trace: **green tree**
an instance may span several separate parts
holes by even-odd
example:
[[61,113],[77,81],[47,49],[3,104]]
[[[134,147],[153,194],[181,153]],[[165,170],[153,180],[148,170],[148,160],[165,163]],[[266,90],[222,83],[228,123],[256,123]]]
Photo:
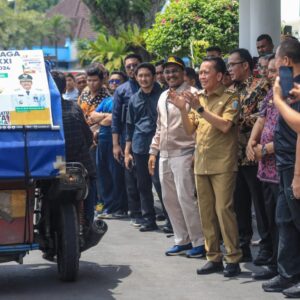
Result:
[[[198,47],[198,53],[203,53],[203,49],[199,49],[199,45],[217,45],[221,47],[224,52],[228,51],[238,45],[238,2],[234,0],[173,0],[163,13],[158,14],[153,27],[146,32],[145,37],[147,46],[147,50],[151,53],[155,53],[159,57],[164,57],[172,53],[183,56],[184,55],[190,56],[194,46]],[[197,57],[197,60],[201,58]]]
[[82,64],[84,63],[97,62],[102,62],[109,71],[116,70],[120,70],[122,67],[122,62],[125,57],[129,52],[128,48],[124,39],[122,38],[116,38],[113,36],[106,37],[106,34],[100,33],[95,41],[86,41],[86,44],[84,46],[81,41],[81,49],[79,52],[79,58]]
[[27,0],[26,3],[27,8],[30,10],[35,10],[41,12],[45,12],[50,8],[55,5],[60,1],[58,0]]
[[26,3],[21,0],[17,0],[16,7],[11,7],[6,0],[0,0],[0,16],[1,14],[0,23],[1,28],[0,35],[0,49],[8,49],[12,48],[17,49],[30,48],[35,45],[40,45],[44,32],[44,16],[37,12],[30,10],[26,10]]
[[69,20],[67,20],[64,16],[60,15],[55,15],[46,21],[46,28],[47,36],[50,41],[54,45],[55,49],[55,53],[56,59],[58,56],[58,45],[61,40],[62,36],[64,38],[69,35],[70,35],[71,28],[71,24]]
[[150,60],[150,56],[145,48],[144,31],[139,29],[138,25],[128,26],[127,31],[123,28],[120,29],[120,35],[116,37],[104,33],[100,33],[95,41],[80,40],[77,44],[77,47],[79,51],[79,56],[80,60],[83,65],[93,62],[102,62],[106,67],[109,71],[121,69],[123,61],[126,55],[130,53],[137,53],[141,55],[145,60]]
[[117,35],[122,27],[127,28],[131,24],[137,24],[138,28],[150,27],[153,22],[155,18],[155,14],[160,11],[162,7],[167,1],[163,0],[95,0],[83,0],[84,3],[89,7],[93,17],[94,22],[100,27],[104,27],[108,34]]

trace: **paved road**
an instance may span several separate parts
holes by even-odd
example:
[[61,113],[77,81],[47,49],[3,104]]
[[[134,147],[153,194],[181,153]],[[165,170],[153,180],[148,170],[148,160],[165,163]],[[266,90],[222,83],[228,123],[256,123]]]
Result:
[[108,220],[109,231],[98,246],[83,254],[81,259],[79,280],[75,283],[61,283],[56,276],[56,265],[42,260],[40,251],[32,252],[24,261],[24,265],[19,265],[12,263],[0,265],[0,299],[32,299],[55,299],[64,300],[95,299],[108,300],[112,299],[129,300],[158,300],[162,299],[183,300],[202,300],[206,299],[219,300],[230,299],[234,300],[241,299],[266,300],[285,299],[281,294],[268,294],[263,292],[261,288],[261,282],[252,281],[250,275],[254,267],[250,264],[243,264],[243,272],[239,278],[231,279],[226,279],[220,274],[201,276],[196,275],[196,268],[204,264],[206,260],[198,259],[188,259],[184,257],[164,257],[164,251],[173,244],[173,240],[161,232],[140,233],[137,229],[131,227],[128,220]]

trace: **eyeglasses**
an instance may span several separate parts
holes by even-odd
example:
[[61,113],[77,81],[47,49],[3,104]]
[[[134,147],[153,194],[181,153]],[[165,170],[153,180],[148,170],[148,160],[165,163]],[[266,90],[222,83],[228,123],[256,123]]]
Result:
[[110,84],[119,84],[122,82],[118,79],[112,79],[107,82]]
[[241,64],[246,62],[244,61],[239,61],[241,62],[236,62],[228,63],[227,65],[227,69],[229,69],[235,66],[236,65]]
[[135,69],[136,68],[138,64],[129,64],[124,67],[128,70],[133,69]]
[[175,74],[180,72],[180,70],[176,68],[177,69],[164,70],[163,74],[164,72],[164,75],[168,75]]

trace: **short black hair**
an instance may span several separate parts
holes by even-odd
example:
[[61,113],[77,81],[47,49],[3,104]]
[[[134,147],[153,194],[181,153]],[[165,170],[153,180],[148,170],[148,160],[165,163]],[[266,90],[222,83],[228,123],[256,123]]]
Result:
[[65,76],[67,79],[68,77],[73,79],[74,82],[75,80],[75,78],[73,74],[71,73],[67,73]]
[[154,77],[156,74],[156,70],[154,65],[150,63],[146,62],[142,63],[141,63],[136,67],[135,72],[136,76],[138,73],[139,69],[145,68],[149,70],[152,74]]
[[87,74],[87,76],[98,76],[100,80],[103,80],[104,76],[102,70],[101,70],[97,67],[91,66],[93,67],[88,68],[86,72]]
[[78,72],[77,74],[76,72],[75,78],[82,76],[87,76],[85,72]]
[[278,50],[278,55],[281,57],[287,56],[289,58],[294,62],[292,63],[299,64],[300,62],[300,45],[299,41],[292,39],[286,39],[280,43]]
[[132,54],[128,54],[124,59],[124,65],[126,61],[126,60],[130,59],[134,59],[132,58],[137,59],[141,64],[142,62],[143,61],[141,56],[139,54],[133,53]]
[[207,48],[206,47],[206,52],[215,51],[220,53],[221,55],[222,51],[221,48],[218,46],[212,46]]
[[66,87],[66,77],[63,72],[55,71],[51,71],[51,74],[54,81],[61,95],[65,93]]
[[270,35],[266,34],[262,34],[258,36],[256,41],[258,42],[259,41],[266,40],[271,44],[273,44],[273,41]]
[[163,66],[163,65],[165,61],[166,60],[161,59],[163,60],[160,60],[155,63],[155,67],[159,66]]
[[214,62],[214,67],[216,71],[221,73],[224,74],[225,74],[227,70],[226,67],[225,63],[223,59],[219,57],[212,57],[208,56],[210,57],[205,57],[203,60],[203,62]]
[[242,60],[243,60],[249,64],[249,67],[252,73],[254,65],[253,64],[253,59],[251,55],[247,49],[241,48],[237,48],[229,52],[230,56],[231,54],[238,53],[241,59]]
[[110,76],[116,74],[114,75],[118,75],[123,78],[123,82],[125,82],[129,79],[128,78],[124,72],[120,71],[114,71],[110,73]]

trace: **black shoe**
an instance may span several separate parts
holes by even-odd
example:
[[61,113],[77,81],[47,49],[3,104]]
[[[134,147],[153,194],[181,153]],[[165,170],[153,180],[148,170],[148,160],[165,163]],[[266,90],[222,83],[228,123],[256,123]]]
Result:
[[124,211],[120,210],[118,210],[118,211],[112,214],[112,218],[117,219],[128,218],[128,213]]
[[264,250],[260,250],[257,256],[253,261],[253,264],[257,266],[261,266],[270,264],[272,257],[272,253],[269,252],[271,251]]
[[224,267],[222,262],[217,262],[209,261],[201,268],[196,270],[198,275],[203,275],[215,273],[223,271]]
[[277,276],[262,284],[262,287],[265,292],[282,292],[282,291],[291,287],[295,284],[295,281],[293,279],[289,279],[285,278],[280,275],[277,275]]
[[163,214],[157,214],[156,217],[156,221],[165,221],[166,219],[165,215]]
[[282,291],[282,293],[286,296],[290,298],[300,298],[300,283],[297,284],[289,288]]
[[171,223],[168,221],[166,221],[166,222],[163,226],[162,228],[163,232],[167,234],[171,234],[173,233],[173,229]]
[[141,232],[154,231],[158,229],[158,227],[156,223],[146,223],[142,225],[139,230]]
[[243,256],[242,257],[241,262],[252,262],[252,257],[251,250],[249,245],[243,245],[241,248]]
[[234,277],[240,274],[241,273],[241,269],[240,268],[239,263],[227,263],[227,264],[223,272],[225,278],[226,277]]
[[261,271],[256,273],[252,273],[252,278],[256,280],[267,280],[272,278],[278,275],[277,268],[276,266],[270,266],[265,269]]

